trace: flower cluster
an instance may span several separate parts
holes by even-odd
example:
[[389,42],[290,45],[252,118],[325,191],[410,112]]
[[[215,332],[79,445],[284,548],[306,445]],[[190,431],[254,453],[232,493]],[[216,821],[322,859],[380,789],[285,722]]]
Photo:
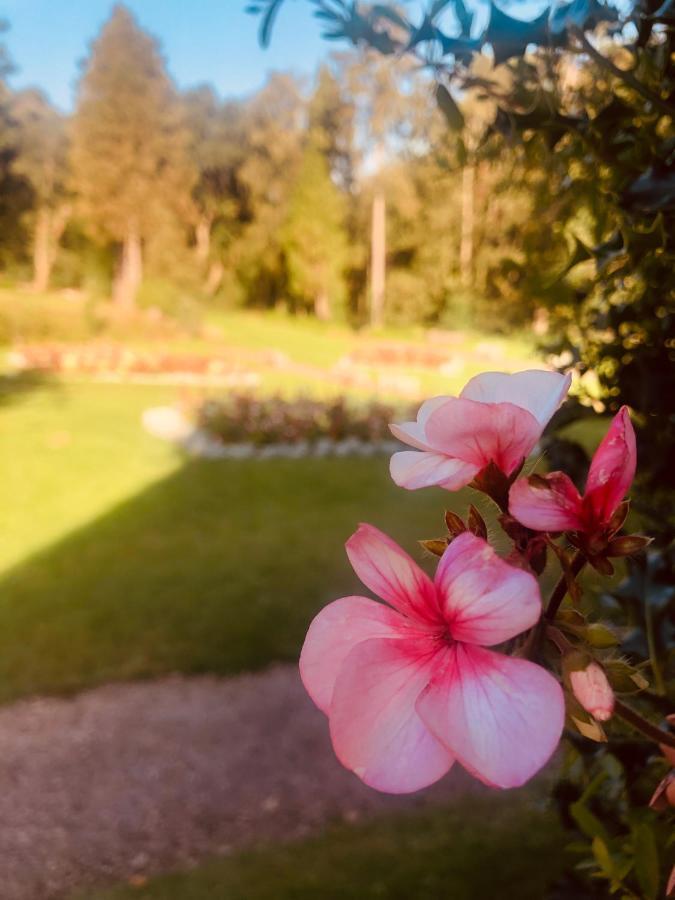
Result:
[[325,438],[338,442],[352,437],[370,443],[382,442],[389,437],[389,423],[394,413],[393,407],[381,403],[351,404],[343,396],[324,401],[309,398],[285,399],[279,396],[259,397],[243,393],[205,402],[198,411],[198,424],[201,429],[225,444],[245,442],[257,445],[312,443]]
[[11,352],[11,361],[15,368],[94,375],[167,375],[186,374],[217,377],[247,371],[253,365],[277,366],[280,361],[274,351],[250,351],[245,354],[238,350],[221,350],[217,354],[181,353],[150,349],[137,349],[121,344],[110,342],[90,342],[82,344],[43,343],[19,346]]
[[[486,373],[471,380],[458,397],[437,397],[422,404],[415,421],[390,426],[394,435],[413,449],[396,452],[390,462],[394,483],[409,490],[435,485],[452,491],[468,485],[488,495],[499,508],[499,521],[515,545],[507,560],[499,557],[487,541],[488,529],[473,505],[466,522],[456,514],[447,513],[448,537],[422,543],[440,558],[433,580],[388,536],[371,526],[362,524],[346,545],[349,560],[363,584],[384,603],[362,596],[343,597],[324,608],[310,625],[300,659],[301,678],[310,696],[329,719],[331,737],[338,760],[370,786],[389,793],[413,792],[441,778],[456,761],[486,784],[504,789],[523,784],[545,764],[557,747],[567,715],[586,736],[598,735],[615,710],[615,696],[600,656],[588,649],[584,616],[572,606],[558,610],[566,594],[578,600],[576,576],[586,562],[606,572],[609,557],[633,554],[647,543],[640,535],[618,535],[628,512],[624,499],[636,470],[635,438],[627,409],[621,408],[593,458],[583,496],[564,473],[520,476],[525,462],[570,387],[570,376],[534,370],[514,374]],[[537,577],[549,547],[561,563],[561,577],[544,611]]]

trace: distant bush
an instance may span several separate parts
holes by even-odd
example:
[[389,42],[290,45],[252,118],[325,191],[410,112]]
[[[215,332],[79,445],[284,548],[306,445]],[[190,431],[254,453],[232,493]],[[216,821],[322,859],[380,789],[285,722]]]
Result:
[[212,399],[205,402],[197,412],[197,424],[201,429],[225,444],[252,443],[257,446],[276,444],[314,443],[322,439],[338,441],[354,438],[370,443],[380,442],[391,438],[388,424],[400,418],[400,411],[391,406],[377,402],[366,403],[361,405],[351,404],[343,397],[322,401],[305,398],[287,400],[280,397],[259,398],[249,394],[240,394],[221,399]]
[[96,317],[91,301],[84,295],[74,291],[60,294],[34,294],[27,291],[1,291],[0,296],[0,343],[7,344],[25,341],[62,340],[83,340],[93,335],[97,329]]

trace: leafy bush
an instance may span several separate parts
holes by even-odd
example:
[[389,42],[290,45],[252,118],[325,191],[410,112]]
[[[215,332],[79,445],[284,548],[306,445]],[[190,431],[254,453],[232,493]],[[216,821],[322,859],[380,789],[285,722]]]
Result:
[[75,292],[47,295],[16,291],[0,292],[0,343],[6,344],[23,341],[62,340],[80,340],[88,338],[95,333],[97,326],[91,302],[85,295]]

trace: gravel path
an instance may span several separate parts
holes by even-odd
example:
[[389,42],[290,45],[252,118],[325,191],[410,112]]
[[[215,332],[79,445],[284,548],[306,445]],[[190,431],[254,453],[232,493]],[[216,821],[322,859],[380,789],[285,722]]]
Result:
[[0,890],[1,900],[45,900],[68,895],[73,889],[191,864],[211,854],[224,855],[259,840],[287,840],[303,837],[335,817],[350,821],[391,808],[440,802],[466,789],[470,781],[452,773],[438,785],[411,798],[386,797],[369,790],[336,762],[329,745],[325,718],[312,706],[300,684],[296,667],[277,666],[262,673],[229,679],[173,677],[154,682],[103,686],[70,699],[25,700],[0,710]]

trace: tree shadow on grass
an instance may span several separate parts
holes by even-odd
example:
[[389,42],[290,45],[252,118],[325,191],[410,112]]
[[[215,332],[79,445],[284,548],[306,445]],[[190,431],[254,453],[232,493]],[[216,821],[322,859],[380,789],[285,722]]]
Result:
[[34,390],[43,390],[47,387],[57,389],[57,384],[51,374],[43,370],[37,369],[30,369],[18,372],[0,373],[0,408],[5,407],[24,398]]
[[365,593],[346,560],[343,543],[360,521],[367,520],[390,533],[418,558],[414,541],[442,533],[442,508],[450,501],[454,508],[466,507],[466,496],[436,491],[402,492],[391,483],[385,458],[193,462],[11,570],[0,582],[0,701],[34,693],[67,692],[110,680],[153,676],[172,671],[230,673],[262,667],[273,660],[296,660],[310,618],[329,600],[351,593]]

